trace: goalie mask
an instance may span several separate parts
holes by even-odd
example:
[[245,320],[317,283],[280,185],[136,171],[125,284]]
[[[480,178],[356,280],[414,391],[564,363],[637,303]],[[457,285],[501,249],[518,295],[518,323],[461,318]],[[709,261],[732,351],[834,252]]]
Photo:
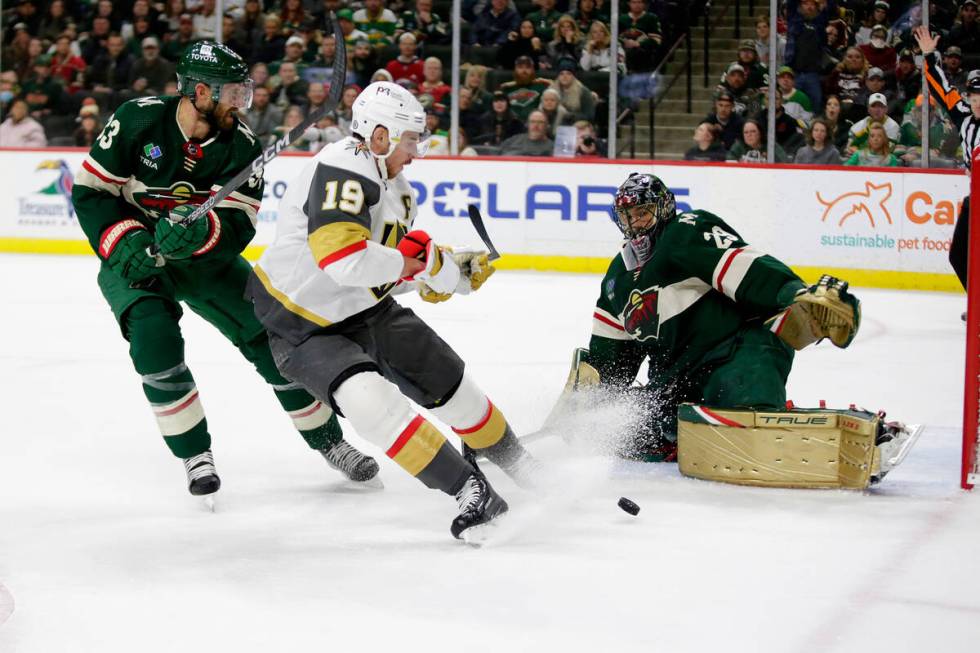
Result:
[[627,240],[623,250],[623,257],[628,269],[635,269],[647,261],[652,254],[653,240],[671,218],[676,215],[676,205],[674,195],[659,178],[653,175],[640,173],[632,173],[617,191],[614,205],[617,225]]

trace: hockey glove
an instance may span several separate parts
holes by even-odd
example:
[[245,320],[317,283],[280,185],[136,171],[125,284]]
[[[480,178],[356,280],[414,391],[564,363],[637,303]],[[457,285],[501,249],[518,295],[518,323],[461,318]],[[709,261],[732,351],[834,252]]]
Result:
[[845,348],[852,342],[858,331],[860,323],[860,301],[847,291],[848,283],[828,275],[823,275],[817,284],[798,291],[791,306],[766,322],[772,331],[794,349],[799,350],[824,338],[829,338],[837,347]]
[[100,251],[110,269],[121,277],[130,281],[141,281],[150,277],[159,272],[156,261],[147,251],[154,242],[153,237],[147,229],[141,225],[135,228],[130,227],[128,231],[119,236],[117,240],[113,240],[113,233],[130,220],[109,227],[103,235],[100,247]]
[[483,284],[496,270],[489,260],[489,253],[483,250],[475,251],[465,248],[457,248],[452,251],[452,256],[461,272],[461,279],[456,290],[457,293],[464,294],[478,290]]
[[161,254],[167,258],[178,259],[187,258],[205,245],[210,231],[210,220],[205,216],[193,221],[187,221],[187,217],[193,212],[196,206],[188,204],[184,204],[173,208],[168,219],[159,221],[155,229],[155,240]]
[[434,243],[427,233],[421,230],[413,230],[405,235],[399,242],[396,247],[404,256],[417,259],[426,264],[424,268],[413,276],[404,280],[413,280],[421,282],[436,293],[452,295],[456,290],[461,278],[460,268],[451,254],[451,250],[440,247]]

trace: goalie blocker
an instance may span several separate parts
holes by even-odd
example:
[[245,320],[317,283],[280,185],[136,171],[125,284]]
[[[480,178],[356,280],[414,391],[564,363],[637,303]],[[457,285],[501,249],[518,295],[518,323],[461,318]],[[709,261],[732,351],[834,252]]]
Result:
[[700,479],[766,487],[864,489],[879,481],[903,460],[922,431],[921,425],[906,426],[896,422],[883,423],[883,415],[860,410],[798,409],[783,412],[717,409],[691,404],[682,404],[678,411],[678,464],[682,474]]

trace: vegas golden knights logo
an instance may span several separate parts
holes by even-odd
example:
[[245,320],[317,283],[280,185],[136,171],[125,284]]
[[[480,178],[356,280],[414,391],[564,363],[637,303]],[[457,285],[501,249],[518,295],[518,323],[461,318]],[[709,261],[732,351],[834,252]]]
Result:
[[[406,228],[400,223],[385,223],[380,243],[388,247],[394,248],[401,239],[406,233]],[[396,286],[398,281],[371,288],[370,290],[377,300],[381,299],[391,291]]]
[[652,338],[656,339],[659,335],[658,297],[660,286],[655,286],[641,291],[635,289],[630,292],[622,317],[625,330],[637,340],[642,341]]

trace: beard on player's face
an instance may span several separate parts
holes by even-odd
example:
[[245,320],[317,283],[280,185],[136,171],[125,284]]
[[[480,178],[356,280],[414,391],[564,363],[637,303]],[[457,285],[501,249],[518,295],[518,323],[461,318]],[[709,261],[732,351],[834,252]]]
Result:
[[234,118],[237,113],[237,109],[226,104],[220,103],[215,103],[211,97],[200,95],[196,98],[195,107],[203,118],[208,122],[212,129],[224,131],[231,131],[235,126],[235,122]]

